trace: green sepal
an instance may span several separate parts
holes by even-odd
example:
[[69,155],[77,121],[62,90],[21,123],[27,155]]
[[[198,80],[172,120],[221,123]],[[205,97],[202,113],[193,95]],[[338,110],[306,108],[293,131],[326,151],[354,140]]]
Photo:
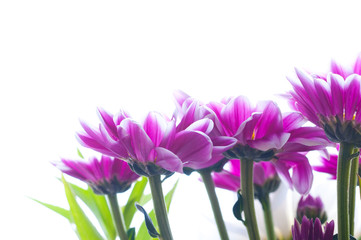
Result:
[[145,224],[147,228],[148,232],[151,237],[155,238],[159,236],[161,236],[160,235],[156,229],[151,218],[150,218],[148,214],[142,206],[136,203],[135,204],[135,205],[138,210],[143,213],[145,220]]
[[240,220],[245,226],[246,224],[245,219],[243,219],[242,214],[242,213],[244,210],[243,202],[243,198],[239,190],[237,193],[237,200],[233,207],[233,215],[234,215],[236,219]]

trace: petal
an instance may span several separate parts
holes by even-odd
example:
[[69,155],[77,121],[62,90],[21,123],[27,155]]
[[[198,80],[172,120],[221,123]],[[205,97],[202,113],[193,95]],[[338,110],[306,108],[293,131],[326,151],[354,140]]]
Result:
[[136,158],[136,160],[143,162],[148,161],[153,161],[151,152],[152,150],[155,146],[151,139],[149,137],[139,123],[138,123],[131,119],[126,119],[122,121],[120,126],[129,134],[131,146],[129,146],[134,153]]
[[301,154],[297,153],[284,153],[279,156],[279,160],[282,159],[283,161],[287,161],[293,164],[293,168],[292,181],[295,188],[299,193],[304,194],[308,193],[312,186],[313,179],[312,168],[308,161],[307,157]]
[[165,130],[166,132],[167,125],[166,121],[163,116],[155,112],[149,112],[143,124],[143,126],[144,130],[155,145],[155,146],[159,146],[161,141],[162,141]]
[[282,180],[284,182],[292,189],[293,187],[292,180],[289,173],[290,165],[286,162],[288,161],[282,161],[282,159],[279,159],[275,161],[272,161],[279,176]]
[[190,96],[184,92],[180,90],[177,90],[173,92],[173,94],[177,108],[177,109],[181,109],[183,104],[186,99],[190,98]]
[[227,171],[223,171],[218,173],[217,172],[213,173],[212,176],[215,186],[221,188],[237,192],[240,188],[240,179],[239,175],[238,177],[231,174]]
[[242,145],[246,145],[247,144],[247,140],[251,140],[253,138],[253,134],[256,126],[260,117],[261,117],[261,113],[253,113],[252,115],[241,124],[234,136]]
[[226,151],[230,149],[237,143],[237,139],[231,137],[219,136],[220,137],[216,137],[212,138],[213,146],[213,154],[221,154]]
[[247,97],[241,96],[237,96],[239,97],[234,98],[222,109],[221,114],[221,121],[222,123],[226,128],[227,135],[230,136],[234,135],[240,126],[247,118],[251,116],[252,110],[251,105]]
[[115,140],[117,139],[117,129],[113,119],[113,115],[107,113],[104,109],[100,108],[99,107],[97,112],[102,123],[110,136]]
[[333,74],[329,74],[327,78],[330,83],[331,91],[331,101],[333,112],[333,114],[339,116],[342,120],[343,116],[344,94],[344,79],[338,75]]
[[301,113],[297,112],[290,112],[292,113],[287,113],[283,115],[283,127],[285,132],[289,132],[300,127],[307,121]]
[[197,162],[205,162],[210,160],[211,158],[212,149],[213,145],[209,137],[205,134],[201,132],[189,131],[182,131],[176,135],[175,140],[174,138],[174,143],[170,150],[176,154],[182,161],[186,167],[191,167],[189,168],[197,169]]
[[214,124],[212,120],[206,118],[194,122],[185,129],[185,130],[192,131],[198,131],[202,132],[206,134],[208,134],[212,131]]
[[176,172],[183,173],[183,164],[179,157],[172,152],[164,148],[158,147],[156,149],[155,147],[156,155],[156,159],[155,164],[161,167],[166,170],[170,171],[171,172]]
[[344,69],[333,60],[331,62],[331,72],[339,75],[343,77],[344,78],[348,77],[347,76],[347,71]]
[[325,114],[325,116],[328,116],[332,115],[332,110],[333,106],[331,106],[331,90],[329,85],[326,81],[322,79],[316,78],[314,81],[315,89],[317,89],[318,96],[320,107],[322,107],[323,111]]
[[314,222],[314,226],[313,227],[314,231],[313,235],[314,239],[323,239],[323,235],[322,226],[319,218],[316,218]]
[[285,145],[291,134],[289,133],[282,133],[278,134],[274,134],[270,136],[266,137],[262,139],[251,140],[247,141],[249,146],[256,149],[263,151],[266,151],[272,149],[280,149]]
[[295,70],[298,77],[303,87],[306,92],[308,98],[313,104],[316,110],[322,111],[323,110],[318,107],[319,100],[317,96],[317,89],[315,89],[314,82],[314,80],[312,76],[299,69],[296,68]]
[[358,104],[360,100],[360,86],[361,76],[355,74],[350,76],[345,80],[344,98],[345,102],[345,119],[348,120],[353,120],[354,115],[358,107]]
[[282,116],[280,110],[276,104],[274,102],[270,101],[265,101],[267,102],[262,102],[258,104],[257,108],[261,108],[260,109],[262,113],[255,128],[255,139],[260,139],[268,135],[269,135],[283,131],[283,127]]
[[325,229],[324,238],[322,238],[326,240],[328,239],[332,239],[333,234],[334,230],[334,221],[332,220],[331,222],[327,223],[326,222],[324,227]]
[[356,74],[361,75],[361,55],[359,55],[356,60],[354,65],[353,72]]

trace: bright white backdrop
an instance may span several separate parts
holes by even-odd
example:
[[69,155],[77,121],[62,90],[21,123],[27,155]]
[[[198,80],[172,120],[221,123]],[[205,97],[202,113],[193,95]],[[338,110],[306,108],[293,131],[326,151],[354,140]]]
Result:
[[[79,145],[74,136],[76,131],[81,130],[77,119],[83,119],[90,123],[97,124],[96,107],[100,106],[111,112],[124,108],[139,119],[150,110],[154,110],[171,114],[173,110],[172,92],[178,88],[204,101],[218,100],[225,96],[246,95],[254,100],[274,98],[274,94],[282,93],[291,88],[284,76],[292,74],[294,66],[321,72],[327,69],[331,57],[349,64],[361,50],[360,6],[357,2],[305,1],[197,1],[90,1],[68,0],[58,1],[41,0],[24,1],[0,1],[0,147],[1,151],[0,184],[1,191],[0,218],[0,239],[76,239],[66,220],[26,198],[30,196],[45,201],[65,206],[66,202],[61,184],[56,179],[60,173],[48,163],[63,156],[76,157],[76,149]],[[171,211],[170,219],[176,239],[218,239],[216,229],[211,219],[210,207],[201,184],[194,175],[191,179],[182,177]],[[232,193],[219,191],[226,218],[232,232],[235,223],[229,209],[235,198]],[[292,212],[288,212],[287,216],[279,215],[286,226],[291,223]],[[273,204],[292,207],[294,202],[283,203],[279,201]],[[318,195],[327,193],[314,190]],[[331,207],[333,202],[325,204]]]

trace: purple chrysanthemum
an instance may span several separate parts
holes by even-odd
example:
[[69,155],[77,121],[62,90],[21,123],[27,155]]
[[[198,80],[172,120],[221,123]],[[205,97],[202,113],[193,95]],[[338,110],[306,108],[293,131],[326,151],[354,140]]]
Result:
[[[361,148],[361,111],[359,111],[361,104],[361,76],[356,74],[343,73],[342,69],[334,66],[332,70],[341,75],[331,73],[325,78],[316,75],[312,76],[300,70],[296,69],[298,80],[290,80],[294,90],[290,93],[295,103],[295,107],[307,117],[312,122],[318,126],[322,127],[330,140],[334,142],[343,142],[348,143]],[[358,62],[357,66],[361,65]]]
[[132,169],[140,175],[146,176],[150,176],[163,174],[167,175],[176,172],[183,172],[183,164],[190,164],[194,162],[202,163],[207,161],[211,158],[212,142],[204,132],[197,130],[210,123],[204,122],[200,124],[196,123],[181,131],[176,131],[175,121],[168,119],[162,115],[154,112],[149,113],[142,124],[139,123],[122,113],[114,117],[103,110],[99,110],[100,116],[102,122],[99,126],[99,129],[93,129],[84,123],[82,125],[85,133],[79,133],[78,138],[81,144],[88,147],[105,154],[123,159],[128,162]]
[[174,118],[177,122],[176,131],[179,132],[191,127],[192,126],[193,130],[201,131],[209,136],[212,142],[213,146],[212,153],[212,157],[207,161],[196,161],[185,163],[184,167],[191,170],[203,170],[201,169],[212,168],[210,170],[221,169],[225,161],[221,161],[224,159],[223,153],[232,147],[236,142],[234,138],[229,137],[220,135],[214,125],[213,121],[215,117],[212,110],[207,107],[206,105],[195,99],[183,92],[178,90],[174,94],[176,106],[176,110],[174,114]]
[[[267,191],[267,193],[274,192],[278,188],[280,181],[278,176],[276,170],[271,162],[255,162],[253,170],[254,174],[253,176],[253,180],[255,188],[255,193],[257,196],[257,190]],[[241,170],[240,161],[239,159],[232,159],[225,165],[225,169],[220,172],[213,172],[212,176],[215,186],[221,188],[229,190],[236,192],[241,189],[241,179],[240,174]]]
[[[325,173],[329,174],[331,179],[335,180],[337,177],[337,166],[338,154],[323,154],[320,159],[321,163],[321,165],[313,166],[313,169],[316,171]],[[361,159],[359,156],[359,166],[361,166]],[[359,174],[361,173],[361,169],[359,167]],[[337,150],[339,150],[339,145],[337,145]]]
[[130,169],[127,163],[119,159],[106,156],[103,155],[99,160],[94,157],[89,158],[89,161],[81,160],[74,160],[62,159],[58,162],[54,162],[54,165],[58,168],[64,173],[81,180],[85,182],[92,188],[95,193],[100,194],[114,194],[123,192],[130,188],[131,184],[140,177]]
[[[313,178],[312,169],[305,154],[310,150],[321,149],[330,144],[322,130],[316,127],[302,127],[306,120],[301,114],[296,112],[283,114],[275,103],[271,101],[261,102],[255,107],[251,105],[247,98],[240,96],[239,97],[231,98],[220,103],[213,102],[207,105],[216,114],[215,123],[218,133],[222,136],[233,137],[237,142],[235,146],[230,150],[226,154],[228,158],[240,158],[250,159],[254,161],[271,161],[279,175],[282,178],[299,192],[303,194],[308,192],[311,187]],[[292,177],[290,176],[289,169],[293,169],[293,173]]]
[[315,220],[311,219],[307,219],[306,215],[305,217],[304,215],[301,225],[295,218],[294,223],[292,227],[292,232],[293,240],[332,240],[333,238],[334,225],[334,221],[328,222],[330,223],[325,223],[324,227],[322,230],[322,225],[319,219],[317,217]]
[[302,196],[298,203],[296,214],[297,219],[300,223],[305,215],[308,219],[313,219],[314,221],[317,217],[318,218],[320,219],[321,223],[323,223],[327,220],[327,216],[325,211],[324,210],[324,206],[322,201],[320,197],[313,198],[310,194],[306,197]]

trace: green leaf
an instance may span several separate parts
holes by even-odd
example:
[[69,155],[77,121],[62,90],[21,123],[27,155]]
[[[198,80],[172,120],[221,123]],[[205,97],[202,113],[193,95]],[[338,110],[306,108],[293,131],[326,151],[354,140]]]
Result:
[[166,194],[165,199],[166,206],[167,208],[167,212],[169,212],[170,205],[174,194],[176,188],[178,184],[179,179],[178,181],[177,179],[177,181],[171,190]]
[[128,240],[135,240],[135,228],[134,227],[129,229],[128,230],[127,232]]
[[78,147],[77,149],[77,153],[80,158],[84,159],[84,157],[80,151]]
[[148,180],[146,177],[143,177],[141,181],[139,181],[135,184],[126,204],[124,208],[123,209],[123,213],[125,225],[126,229],[129,229],[131,223],[135,213],[136,212],[135,203],[140,201],[142,198],[145,188],[147,184]]
[[[149,240],[153,239],[148,233],[148,231],[145,222],[143,222],[136,236],[136,240]],[[178,184],[178,179],[177,181],[170,191],[166,194],[165,198],[165,202],[167,210],[168,213],[169,211],[170,205],[176,188]],[[157,224],[155,213],[153,209],[149,214],[149,216],[153,223],[155,228],[158,229],[158,222]]]
[[62,181],[64,185],[66,195],[69,205],[71,214],[77,229],[79,236],[80,240],[102,240],[102,238],[98,232],[93,225],[86,216],[77,202],[74,194],[70,186],[62,175]]
[[145,194],[147,195],[143,195],[138,203],[141,205],[144,205],[152,199],[152,195],[150,194]]
[[95,194],[91,188],[84,189],[74,184],[69,183],[72,189],[76,196],[77,196],[86,204],[96,217],[105,235],[107,240],[115,240],[116,236],[116,232],[114,224],[110,210],[106,199],[103,195],[99,195]]
[[42,202],[38,200],[31,198],[29,198],[36,202],[42,205],[55,212],[64,217],[71,223],[73,222],[73,221],[70,210],[65,209],[61,207],[57,206]]

